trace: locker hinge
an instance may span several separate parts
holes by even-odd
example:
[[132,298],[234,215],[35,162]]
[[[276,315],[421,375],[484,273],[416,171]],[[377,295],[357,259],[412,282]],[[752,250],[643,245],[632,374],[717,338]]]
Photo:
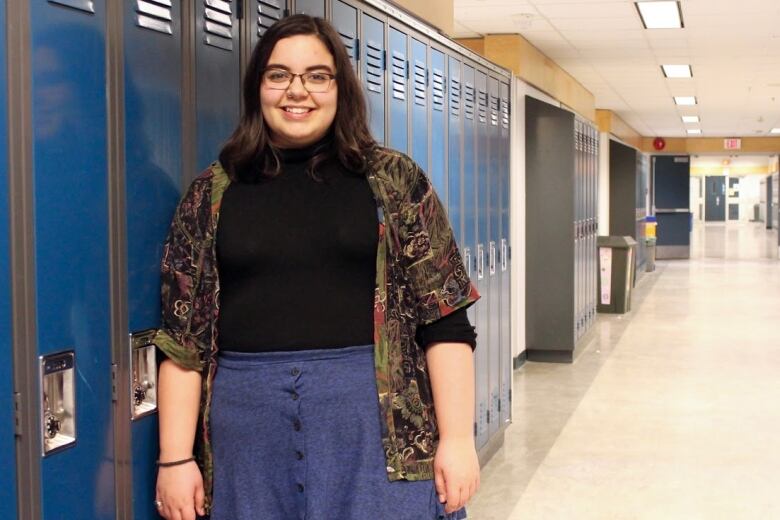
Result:
[[475,421],[473,425],[474,431],[474,435],[476,438],[477,434],[477,424]]
[[508,395],[509,402],[512,402],[512,390],[510,387]]
[[23,433],[22,428],[22,420],[21,416],[22,404],[22,398],[21,394],[17,392],[18,393],[14,393],[14,435],[21,437]]
[[111,376],[112,398],[112,402],[116,403],[118,399],[117,383],[118,375],[118,366],[116,363],[112,363],[111,368]]
[[360,40],[359,38],[355,38],[355,61],[358,62],[360,61],[361,51],[361,45]]
[[406,60],[405,65],[406,63],[406,67],[405,75],[406,75],[405,79],[408,80],[409,80],[410,76],[410,64],[409,60]]
[[237,3],[236,12],[236,16],[237,20],[239,20],[243,19],[244,15],[244,2],[242,1],[238,1]]
[[387,70],[387,52],[388,51],[384,50],[382,52],[382,68],[383,70]]
[[497,403],[497,411],[500,412],[501,412],[501,400],[499,399]]
[[487,410],[486,414],[487,416],[487,420],[485,421],[489,424],[491,422],[490,417],[490,410]]
[[286,8],[283,11],[283,17],[287,17],[290,16],[290,9]]

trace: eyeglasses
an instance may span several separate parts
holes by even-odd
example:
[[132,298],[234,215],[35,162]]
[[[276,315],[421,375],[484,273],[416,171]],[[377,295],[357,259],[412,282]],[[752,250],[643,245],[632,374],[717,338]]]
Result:
[[329,90],[335,75],[327,72],[308,72],[300,74],[294,74],[288,71],[281,69],[269,69],[263,72],[262,79],[268,88],[278,90],[285,90],[289,88],[295,77],[300,77],[304,89],[311,93],[323,93]]

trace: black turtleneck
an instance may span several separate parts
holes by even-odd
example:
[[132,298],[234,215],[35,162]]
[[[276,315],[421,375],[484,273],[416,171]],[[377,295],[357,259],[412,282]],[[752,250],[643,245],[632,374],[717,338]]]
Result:
[[[217,249],[220,278],[220,307],[219,342],[221,350],[250,352],[334,348],[373,343],[373,307],[378,227],[376,203],[366,177],[349,172],[333,158],[323,163],[315,171],[321,181],[314,180],[306,172],[309,160],[324,143],[307,148],[281,151],[282,173],[275,178],[265,178],[254,184],[233,182],[226,191],[221,206],[217,235]],[[417,341],[424,346],[440,340],[475,344],[475,334],[463,310],[418,329]]]

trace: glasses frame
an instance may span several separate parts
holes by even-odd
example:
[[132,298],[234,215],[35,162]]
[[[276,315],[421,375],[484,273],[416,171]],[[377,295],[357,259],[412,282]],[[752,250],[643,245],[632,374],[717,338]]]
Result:
[[[300,78],[302,87],[309,93],[325,93],[329,91],[336,77],[336,73],[327,72],[311,71],[298,74],[279,68],[270,68],[262,70],[261,74],[261,81],[268,89],[275,90],[288,90],[296,78]],[[329,80],[324,90],[319,91],[315,90],[313,91],[308,88],[306,80],[304,76],[310,75],[311,74],[319,74],[329,76]],[[270,71],[277,71],[286,73],[291,75],[288,83],[284,86],[277,86],[265,79],[265,74]]]

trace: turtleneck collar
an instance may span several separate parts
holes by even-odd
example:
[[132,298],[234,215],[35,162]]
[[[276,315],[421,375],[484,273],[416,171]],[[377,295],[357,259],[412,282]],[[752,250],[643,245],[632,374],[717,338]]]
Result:
[[306,162],[316,155],[330,149],[333,143],[333,135],[329,132],[319,141],[308,146],[299,148],[277,148],[280,160],[284,164],[288,164]]

